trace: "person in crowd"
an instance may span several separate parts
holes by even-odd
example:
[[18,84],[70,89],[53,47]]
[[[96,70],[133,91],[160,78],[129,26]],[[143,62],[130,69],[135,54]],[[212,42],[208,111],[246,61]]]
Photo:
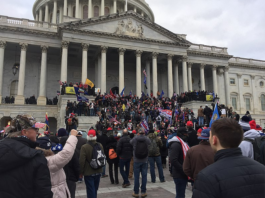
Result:
[[161,148],[160,149],[161,157],[162,165],[163,169],[166,168],[166,159],[168,155],[168,150],[166,144],[167,146],[167,139],[165,137],[165,133],[163,132],[160,133],[162,144],[163,144]]
[[32,117],[28,115],[18,115],[13,119],[11,121],[10,126],[5,129],[5,134],[6,138],[0,141],[0,185],[0,197],[7,198],[13,198],[17,197],[24,198],[31,198],[35,197],[44,198],[53,198],[53,193],[51,190],[51,182],[50,173],[47,165],[47,161],[43,154],[43,152],[35,149],[38,145],[36,142],[36,137],[38,133],[38,128],[35,127],[36,120]]
[[239,122],[239,123],[241,126],[244,132],[251,130],[250,129],[249,121],[250,121],[248,116],[243,116]]
[[[131,179],[133,178],[133,165],[134,161],[133,160],[133,155],[130,162],[130,167],[129,174],[128,178]],[[136,130],[133,130],[131,134],[130,135],[130,139],[133,139],[136,135],[137,134]]]
[[245,117],[246,115],[249,119],[249,121],[252,121],[252,119],[251,115],[249,111],[246,111]]
[[147,180],[147,173],[148,163],[147,165],[148,157],[148,146],[152,144],[151,143],[150,139],[145,136],[145,132],[141,127],[138,131],[138,135],[133,138],[130,142],[130,143],[133,147],[134,167],[134,193],[131,195],[134,197],[139,197],[139,191],[140,183],[139,185],[140,172],[141,174],[142,179],[141,188],[141,197],[143,198],[147,196],[146,188]]
[[198,110],[198,118],[199,126],[203,126],[204,124],[204,112],[203,114],[204,110],[201,105],[200,108]]
[[[252,159],[254,159],[254,152],[253,143],[255,139],[256,138],[260,137],[260,133],[257,131],[256,130],[256,124],[255,120],[253,120],[249,122],[250,128],[251,129],[245,132],[244,132],[243,136],[243,140],[240,144],[239,146],[241,149],[242,155]],[[243,125],[242,129],[244,127]]]
[[187,141],[189,146],[192,147],[199,144],[199,142],[197,138],[197,134],[195,130],[193,129],[193,125],[192,121],[188,121],[186,125],[186,126],[188,133],[188,139]]
[[[107,160],[107,161],[109,165],[109,173],[111,184],[119,184],[118,174],[119,160],[119,159],[117,155],[117,140],[113,137],[115,136],[111,135],[110,136],[108,139],[106,147],[107,153],[106,152]],[[113,177],[113,167],[114,169],[114,176],[116,177]]]
[[80,157],[79,161],[80,165],[80,177],[84,176],[85,184],[86,184],[87,198],[97,198],[97,192],[99,187],[100,179],[102,172],[102,168],[97,169],[93,169],[90,165],[89,163],[91,162],[92,158],[93,151],[93,147],[95,144],[99,144],[100,148],[104,153],[104,149],[102,145],[98,142],[97,141],[96,131],[93,129],[89,130],[87,137],[88,143],[89,144],[84,144],[81,149],[80,153]]
[[154,130],[149,130],[148,138],[149,138],[151,143],[148,149],[148,161],[150,165],[151,182],[154,183],[156,182],[155,168],[155,164],[156,164],[158,169],[160,182],[165,182],[165,180],[162,166],[160,149],[162,148],[163,144],[161,140],[154,134]]
[[211,118],[212,111],[208,106],[207,104],[204,109],[203,113],[206,117],[206,124],[208,124],[209,125]]
[[243,156],[240,148],[238,147],[243,139],[243,131],[241,126],[233,119],[224,118],[216,121],[212,124],[210,134],[209,141],[212,148],[215,153],[214,159],[214,163],[208,166],[198,173],[195,183],[192,198],[202,198],[223,197],[227,198],[244,197],[253,198],[260,197],[264,197],[265,191],[263,187],[265,184],[265,166],[256,161]]
[[118,141],[117,149],[117,153],[119,157],[119,161],[120,173],[122,175],[123,181],[122,187],[125,188],[131,185],[128,179],[129,174],[130,164],[131,158],[133,154],[133,148],[131,144],[130,143],[130,137],[129,137],[127,129],[124,129],[122,138]]
[[202,130],[201,135],[197,138],[202,141],[200,141],[199,145],[194,146],[190,148],[187,152],[183,165],[183,170],[186,175],[195,181],[199,172],[206,167],[211,164],[214,163],[214,153],[210,146],[209,139],[210,133],[210,129],[206,129]]
[[[98,136],[97,141],[98,142],[103,146],[104,152],[105,153],[107,153],[106,144],[107,146],[108,139],[107,132],[109,131],[105,130],[104,130],[102,135],[100,137],[100,135]],[[102,169],[102,176],[100,177],[104,178],[109,176],[106,174],[106,167],[105,165]]]
[[234,111],[232,114],[231,118],[232,118],[238,122],[239,122],[240,118],[239,114],[238,114]]
[[63,149],[63,150],[56,154],[53,153],[51,149],[52,144],[49,138],[45,137],[38,138],[36,142],[40,145],[36,149],[42,151],[48,162],[48,166],[50,171],[52,187],[53,196],[54,198],[61,197],[71,197],[71,195],[67,185],[65,172],[64,172],[63,168],[72,158],[74,154],[77,142],[77,137],[76,139],[77,132],[76,130],[72,130],[70,135]]
[[168,139],[169,147],[169,158],[171,163],[172,169],[172,175],[174,180],[176,191],[176,198],[185,198],[185,192],[188,179],[183,170],[183,166],[186,150],[184,149],[188,149],[188,145],[185,143],[187,140],[187,135],[186,137],[187,132],[185,127],[180,127],[177,132],[177,136],[175,136],[169,140]]

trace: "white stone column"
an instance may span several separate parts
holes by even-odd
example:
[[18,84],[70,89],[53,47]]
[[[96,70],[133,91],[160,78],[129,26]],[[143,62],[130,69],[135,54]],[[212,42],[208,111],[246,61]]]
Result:
[[104,16],[105,14],[105,0],[101,0],[101,11],[100,16]]
[[37,105],[46,105],[46,87],[47,81],[46,83],[47,75],[47,52],[48,46],[41,46],[42,51],[41,66],[40,82],[39,95],[38,99],[37,100]]
[[189,62],[188,65],[188,85],[189,91],[193,91],[192,84],[192,68],[191,70],[192,66],[193,63]]
[[60,7],[59,10],[59,23],[62,23],[63,21],[63,15],[64,9],[61,5]]
[[137,8],[135,6],[134,8],[134,12],[137,12]]
[[19,74],[18,89],[18,93],[15,99],[15,104],[25,104],[24,90],[25,82],[25,78],[26,60],[26,53],[28,45],[29,44],[21,43],[20,44],[21,48],[20,63]]
[[2,102],[2,95],[3,79],[4,63],[4,58],[6,43],[5,41],[0,41],[0,105]]
[[73,7],[70,3],[68,9],[68,15],[69,17],[73,17]]
[[238,99],[239,107],[238,109],[240,114],[244,114],[245,113],[245,109],[243,105],[244,104],[244,100],[242,91],[241,90],[243,85],[242,78],[242,74],[237,74],[238,82]]
[[173,72],[172,63],[172,59],[173,55],[172,54],[168,54],[167,59],[168,57],[168,97],[170,97],[170,99],[173,95]]
[[64,5],[63,10],[64,8],[63,14],[64,16],[68,16],[67,15],[68,1],[66,0],[64,0]]
[[158,54],[157,52],[153,52],[152,55],[152,72],[153,88],[153,96],[155,97],[157,96],[158,86],[157,70],[157,58]]
[[99,54],[97,62],[98,66],[97,68],[98,70],[98,87],[96,88],[101,88],[101,54]]
[[80,17],[79,12],[79,7],[80,3],[79,5],[79,0],[76,0],[75,13],[75,18],[79,18]]
[[143,51],[139,50],[136,50],[136,96],[141,97],[141,82],[142,84],[141,77],[141,56]]
[[41,7],[39,10],[39,21],[42,22],[43,20],[43,12]]
[[150,97],[151,91],[151,77],[150,72],[151,74],[150,69],[150,62],[149,57],[146,61],[146,67],[147,81],[147,86],[148,90],[147,88],[147,93]]
[[179,82],[178,67],[178,63],[176,60],[176,63],[174,65],[174,89],[176,92],[176,94],[180,94],[179,91]]
[[83,49],[82,56],[82,77],[81,82],[84,84],[87,78],[87,65],[88,67],[87,62],[87,54],[89,45],[88,44],[82,43],[82,51]]
[[144,12],[142,10],[141,12],[141,16],[144,16]]
[[226,105],[229,107],[231,107],[230,92],[230,86],[228,73],[229,69],[228,65],[226,68],[225,66],[224,75],[225,89],[226,101]]
[[88,3],[88,18],[92,18],[92,0],[89,0]]
[[252,114],[256,114],[258,111],[257,107],[256,109],[255,107],[260,105],[257,104],[260,104],[257,99],[257,97],[255,85],[255,75],[250,75],[251,79],[252,91]]
[[57,0],[54,0],[53,14],[52,21],[53,24],[56,24],[57,12]]
[[117,0],[114,0],[113,3],[113,13],[117,13]]
[[187,57],[185,56],[183,57],[182,58],[182,71],[183,85],[183,92],[187,92],[188,91],[188,87],[187,72]]
[[68,50],[69,42],[67,41],[62,41],[62,51],[61,66],[61,81],[63,82],[67,81],[67,77],[68,61]]
[[127,49],[119,48],[119,93],[121,93],[125,85],[124,82],[124,54],[126,50]]
[[106,46],[101,46],[101,92],[102,94],[106,93],[107,89],[106,91],[106,68],[107,70],[106,65],[106,55],[108,47]]
[[201,64],[200,67],[200,75],[201,89],[200,90],[206,91],[205,88],[205,81],[204,72],[205,64]]
[[49,17],[49,8],[47,3],[45,6],[45,20],[43,21],[48,22],[50,21],[48,21]]
[[218,96],[219,92],[218,94],[217,80],[217,73],[216,73],[218,65],[217,67],[217,65],[213,65],[212,69],[213,83],[213,90],[216,96],[216,93]]
[[128,5],[126,0],[123,1],[125,1],[124,4],[124,11],[127,12],[128,10]]
[[35,16],[35,21],[39,21],[39,18],[38,11]]

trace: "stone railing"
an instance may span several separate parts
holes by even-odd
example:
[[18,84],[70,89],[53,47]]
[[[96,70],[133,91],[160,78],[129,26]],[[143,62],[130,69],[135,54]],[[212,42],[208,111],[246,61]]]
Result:
[[250,59],[237,57],[234,57],[230,59],[229,62],[230,63],[248,64],[255,65],[265,66],[265,61],[263,60]]
[[41,22],[32,20],[26,19],[17,18],[4,16],[0,15],[0,25],[5,25],[19,27],[34,29],[49,29],[49,31],[57,31],[57,26],[58,25],[45,22]]
[[221,47],[211,46],[199,44],[192,44],[189,49],[191,50],[195,50],[209,52],[217,53],[228,54],[227,49],[228,48]]

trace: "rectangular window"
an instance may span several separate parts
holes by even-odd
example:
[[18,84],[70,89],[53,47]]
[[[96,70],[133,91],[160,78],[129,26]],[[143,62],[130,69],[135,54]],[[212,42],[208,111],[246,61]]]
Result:
[[234,78],[230,78],[230,83],[231,85],[235,85],[235,79]]
[[236,97],[233,97],[232,100],[232,105],[234,110],[237,110],[237,102]]
[[250,98],[247,98],[245,99],[246,103],[246,110],[251,110],[250,103]]
[[244,86],[248,86],[249,84],[249,83],[248,79],[244,79]]

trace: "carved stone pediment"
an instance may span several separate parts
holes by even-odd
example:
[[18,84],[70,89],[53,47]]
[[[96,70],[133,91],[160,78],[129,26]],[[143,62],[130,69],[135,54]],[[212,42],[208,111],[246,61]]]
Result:
[[120,35],[125,35],[139,37],[143,38],[144,29],[142,25],[142,24],[133,23],[132,19],[128,18],[130,19],[124,20],[122,20],[118,22],[118,25],[115,32],[113,33]]

